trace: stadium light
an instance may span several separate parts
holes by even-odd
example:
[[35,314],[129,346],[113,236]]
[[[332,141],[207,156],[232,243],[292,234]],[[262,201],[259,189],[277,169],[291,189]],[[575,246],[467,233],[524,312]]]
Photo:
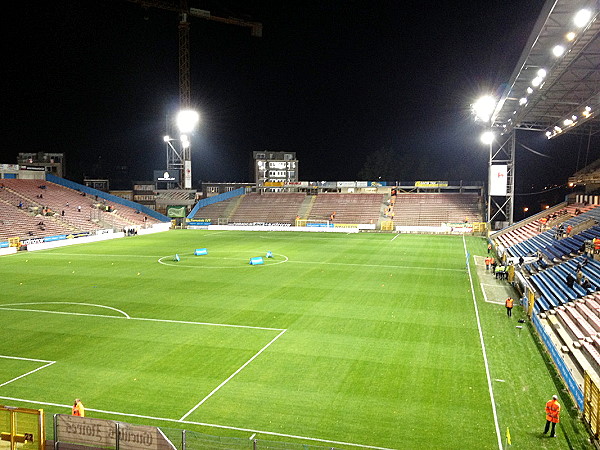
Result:
[[493,132],[491,131],[487,131],[483,133],[482,134],[480,138],[482,143],[486,145],[490,145],[494,142],[495,138],[495,136]]
[[562,56],[565,50],[564,46],[560,45],[557,45],[553,47],[552,52],[555,57],[558,57]]
[[181,133],[190,133],[194,131],[199,121],[199,115],[196,111],[190,110],[182,110],[177,114],[176,123],[178,128]]
[[486,95],[479,98],[472,106],[473,113],[477,119],[475,120],[480,120],[484,122],[489,122],[494,111],[496,107],[496,99],[490,95]]
[[576,33],[571,31],[572,32],[568,32],[565,37],[567,40],[568,41],[570,42],[574,40],[576,36]]
[[582,28],[586,26],[589,22],[592,16],[592,12],[588,9],[582,9],[578,11],[574,17],[573,21],[574,23],[578,28]]

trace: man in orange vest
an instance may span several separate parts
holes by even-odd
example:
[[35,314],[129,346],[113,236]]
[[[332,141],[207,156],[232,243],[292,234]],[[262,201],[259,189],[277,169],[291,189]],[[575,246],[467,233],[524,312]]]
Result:
[[557,400],[557,395],[553,395],[552,399],[546,403],[545,411],[546,413],[546,423],[544,431],[544,434],[546,434],[550,428],[550,424],[552,424],[550,437],[556,437],[555,433],[555,429],[556,425],[559,421],[560,409],[561,407]]
[[512,317],[512,310],[514,302],[514,300],[510,297],[508,297],[505,302],[506,309],[507,311],[507,315],[508,317]]
[[486,271],[489,271],[490,266],[491,262],[491,257],[489,256],[485,258],[485,261]]
[[77,416],[84,417],[85,415],[85,409],[80,399],[78,397],[74,402],[72,409],[72,414],[73,416]]

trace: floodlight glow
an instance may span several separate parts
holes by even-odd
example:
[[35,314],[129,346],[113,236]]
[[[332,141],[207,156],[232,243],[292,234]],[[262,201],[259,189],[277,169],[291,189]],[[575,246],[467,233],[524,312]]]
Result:
[[571,125],[573,124],[573,120],[569,119],[565,119],[563,122],[564,125],[567,126]]
[[580,28],[581,28],[587,25],[591,19],[592,13],[589,9],[583,9],[578,11],[574,17],[573,21],[576,26]]
[[190,141],[189,141],[185,140],[187,141],[182,141],[181,144],[182,148],[186,149],[190,147]]
[[559,126],[554,126],[554,130],[558,133],[562,132],[562,128],[558,127]]
[[165,135],[163,138],[164,142],[169,142],[171,139],[169,135]]
[[189,139],[187,135],[183,134],[181,135],[180,136],[180,140],[183,142],[189,142]]
[[550,138],[552,134],[550,131],[546,131],[545,134],[548,138]]
[[583,109],[585,109],[585,111],[590,112],[591,111],[591,107],[587,106]]
[[577,116],[576,115],[572,115],[571,118],[574,122],[575,121],[577,120]]
[[523,105],[527,103],[527,98],[523,97],[519,99],[519,105]]
[[538,70],[537,75],[542,78],[545,78],[547,74],[546,70],[542,68]]
[[572,41],[575,39],[576,35],[576,33],[574,32],[568,32],[565,37],[566,37],[567,41],[571,42]]
[[488,122],[496,106],[496,100],[491,96],[487,95],[479,98],[472,106],[473,107],[473,111],[476,117],[484,122]]
[[538,87],[541,83],[542,82],[542,78],[538,76],[533,79],[531,83],[534,87]]
[[192,132],[195,128],[199,121],[199,115],[196,111],[190,110],[182,110],[177,114],[176,123],[178,128],[180,132],[185,133]]
[[528,87],[526,91],[527,91],[527,94],[531,94],[533,93],[533,89],[530,87]]
[[482,134],[480,138],[482,143],[486,145],[490,145],[494,142],[495,136],[493,132],[491,131],[487,131],[483,133]]
[[565,50],[564,46],[560,45],[555,45],[557,46],[553,47],[552,52],[554,56],[558,57],[562,56]]

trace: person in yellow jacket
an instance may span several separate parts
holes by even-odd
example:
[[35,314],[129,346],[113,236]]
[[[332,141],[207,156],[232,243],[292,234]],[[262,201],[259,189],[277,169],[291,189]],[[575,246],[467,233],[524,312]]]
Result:
[[512,309],[514,304],[514,300],[512,297],[508,297],[505,302],[506,309],[507,311],[507,315],[508,317],[512,317]]
[[74,402],[72,409],[72,415],[75,416],[85,417],[85,409],[80,399],[78,397]]
[[551,424],[551,430],[550,437],[556,437],[555,430],[556,425],[559,421],[560,411],[561,407],[557,400],[557,395],[553,395],[552,399],[547,402],[545,407],[546,417],[546,423],[544,433],[545,435],[549,430]]

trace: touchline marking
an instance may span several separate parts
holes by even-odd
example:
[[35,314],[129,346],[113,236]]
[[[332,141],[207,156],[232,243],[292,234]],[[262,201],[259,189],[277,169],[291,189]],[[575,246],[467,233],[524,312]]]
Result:
[[[499,426],[495,403],[491,378],[489,368],[486,351],[479,314],[478,308],[476,300],[472,277],[470,269],[469,268],[468,272],[472,296],[477,322],[478,329],[482,351],[487,380],[495,426],[498,442],[498,449],[503,450],[502,442],[502,438]],[[466,241],[463,234],[463,244],[465,256],[469,254],[466,247]]]
[[[49,361],[48,363],[26,373],[0,384],[0,388],[11,383],[17,380],[27,376],[38,371],[50,366],[51,365],[52,365],[57,361]],[[41,361],[43,360],[36,360],[24,358],[19,358],[13,357],[15,358],[1,356],[5,358],[16,359],[34,361],[42,362]]]
[[256,358],[272,344],[281,336],[285,333],[286,330],[283,330],[274,338],[254,355],[232,374],[214,389],[203,399],[199,402],[191,409],[178,420],[183,421],[214,394]]
[[254,438],[256,435],[256,433],[254,433],[250,436],[249,440],[255,439]]
[[398,233],[390,240],[393,241],[401,234]]
[[[101,315],[97,314],[56,311],[32,309],[20,308],[14,308],[0,307],[0,310],[17,311],[56,314],[83,316],[117,319],[122,319],[142,321],[148,321],[169,323],[182,324],[201,325],[223,327],[241,328],[274,331],[286,331],[287,329],[243,325],[214,323],[187,321],[172,320],[166,319],[142,318],[127,316],[128,317],[121,316]],[[18,307],[19,303],[12,304]]]
[[[275,432],[245,428],[223,425],[189,421],[183,421],[175,419],[149,416],[96,409],[86,407],[85,410],[104,414],[152,420],[176,423],[181,425],[181,423],[208,427],[261,434],[290,438],[341,445],[378,450],[396,450],[391,448],[375,446],[331,440]],[[0,396],[0,399],[49,406],[62,407],[70,411],[72,405],[66,405],[47,402],[42,402],[10,397]]]

